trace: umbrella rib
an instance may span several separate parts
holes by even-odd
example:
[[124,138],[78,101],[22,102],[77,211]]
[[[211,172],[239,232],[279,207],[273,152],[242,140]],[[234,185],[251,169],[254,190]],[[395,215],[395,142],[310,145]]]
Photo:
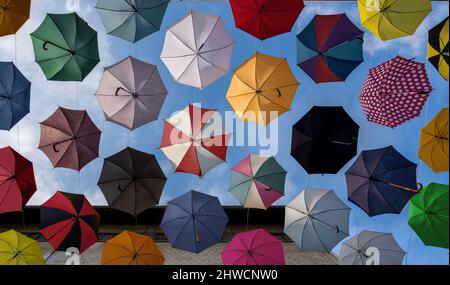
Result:
[[229,47],[234,45],[234,42],[232,42],[222,47],[209,50],[205,51],[199,53],[200,55],[208,53],[213,52],[219,51],[224,49],[229,48]]
[[[333,249],[328,249],[324,242],[323,241],[318,233],[315,225],[313,221],[311,219],[311,224],[318,239],[322,245],[324,249],[328,252],[332,250]],[[317,220],[321,222],[323,221]]]
[[286,60],[287,59],[282,59],[270,74],[262,83],[263,84],[258,84],[259,89],[260,88],[264,88],[264,86],[271,78],[281,66],[284,63],[288,64]]
[[[4,201],[5,201],[7,196],[8,196],[9,192],[10,192],[12,183],[9,183],[6,193],[1,201],[0,200],[0,205],[3,205]],[[0,183],[0,186],[3,185],[3,181],[1,185]]]
[[[196,52],[188,45],[182,40],[173,32],[172,33],[171,29],[168,29],[167,32],[169,32],[179,41],[191,51],[194,56]],[[165,58],[167,57],[162,57]],[[190,56],[189,54],[188,56]]]

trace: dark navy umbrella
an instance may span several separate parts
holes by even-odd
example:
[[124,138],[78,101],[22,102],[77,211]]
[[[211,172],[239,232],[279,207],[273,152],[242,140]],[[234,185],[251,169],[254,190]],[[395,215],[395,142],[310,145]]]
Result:
[[420,189],[421,185],[417,183],[416,172],[417,165],[407,159],[393,147],[391,146],[385,148],[366,151],[363,151],[356,161],[346,173],[346,179],[347,183],[349,200],[354,203],[366,212],[369,216],[373,216],[390,213],[399,214],[408,202]]
[[173,247],[191,252],[198,253],[212,246],[220,241],[224,231],[228,222],[228,218],[223,209],[218,199],[215,197],[194,191],[192,191],[183,195],[168,203],[166,210],[161,223],[161,227]]
[[24,117],[29,113],[30,103],[30,94],[31,84],[17,68],[12,62],[0,62],[0,130],[9,130],[13,127]]

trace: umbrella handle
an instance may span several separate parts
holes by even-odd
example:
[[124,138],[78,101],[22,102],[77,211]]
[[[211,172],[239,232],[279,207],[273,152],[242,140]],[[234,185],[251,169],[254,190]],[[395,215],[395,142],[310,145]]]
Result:
[[279,98],[282,97],[282,94],[280,90],[278,89],[280,88],[276,88],[277,93],[278,91],[278,96]]
[[48,49],[47,45],[50,44],[56,47],[64,50],[72,54],[73,56],[75,53],[75,52],[71,50],[65,48],[54,43],[50,41],[45,41],[43,45],[43,48],[46,52]]
[[128,91],[121,87],[119,87],[116,89],[115,96],[119,96],[119,94],[118,94],[120,90],[122,90],[128,93],[130,93]]
[[416,183],[418,187],[418,189],[413,189],[403,186],[392,183],[388,183],[388,185],[402,190],[414,193],[416,193],[420,192],[421,189],[422,191],[423,185],[419,183]]
[[198,234],[196,234],[195,238],[197,243],[200,243],[200,238]]
[[53,149],[55,153],[59,153],[59,150],[56,149],[57,144],[53,144]]

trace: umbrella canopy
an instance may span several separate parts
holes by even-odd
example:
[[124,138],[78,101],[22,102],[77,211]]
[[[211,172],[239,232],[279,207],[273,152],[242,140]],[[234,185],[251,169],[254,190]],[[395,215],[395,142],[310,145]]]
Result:
[[437,116],[422,129],[421,134],[420,142],[419,157],[435,172],[444,172],[449,170],[449,108],[444,108]]
[[432,65],[436,68],[445,80],[449,81],[449,17],[448,17],[440,23],[429,31],[428,36],[428,59]]
[[45,261],[40,247],[38,242],[14,230],[10,230],[0,234],[0,265],[45,265]]
[[370,70],[359,97],[362,107],[369,121],[382,125],[394,128],[414,118],[419,116],[429,96],[432,91],[432,87],[427,74],[425,65],[420,63],[398,56]]
[[222,261],[224,265],[243,265],[250,266],[285,265],[285,261],[282,242],[261,228],[256,230],[236,234],[233,238],[227,245],[221,254]]
[[163,136],[161,144],[161,150],[171,162],[174,167],[176,172],[188,173],[200,176],[204,176],[207,172],[216,166],[226,161],[227,151],[227,146],[231,136],[226,130],[220,114],[216,110],[206,109],[193,105],[189,105],[185,109],[180,111],[170,118],[165,121]]
[[114,65],[105,68],[104,73],[96,94],[98,100],[102,108],[107,120],[125,127],[132,130],[158,119],[159,114],[165,99],[168,93],[161,78],[156,66],[138,60],[132,57],[129,57]]
[[15,34],[29,18],[30,14],[30,6],[31,0],[0,0],[0,37]]
[[97,32],[91,28],[88,24],[75,13],[68,14],[48,14],[41,25],[31,35],[36,61],[40,66],[47,79],[57,81],[83,81],[85,77],[89,74],[100,61],[98,47]]
[[10,130],[30,112],[30,96],[31,84],[17,68],[12,62],[0,62],[0,130]]
[[417,182],[416,175],[416,171],[417,165],[407,159],[392,146],[384,148],[371,150],[362,152],[355,162],[346,173],[346,178],[349,200],[366,212],[369,216],[373,216],[390,213],[399,214],[408,202],[419,190],[420,186]]
[[228,222],[228,218],[219,201],[218,198],[194,191],[191,191],[169,202],[167,206],[161,223],[161,227],[173,247],[183,250],[195,253],[199,253],[204,250],[212,246],[220,241]]
[[374,1],[358,0],[359,11],[362,25],[377,37],[384,41],[401,37],[413,35],[422,22],[432,10],[431,1],[429,0],[378,0]]
[[347,207],[332,190],[318,190],[306,189],[290,203],[286,206],[285,217],[285,226],[284,231],[297,245],[301,251],[329,252],[341,241],[349,235],[349,224],[350,208]]
[[110,207],[130,214],[136,216],[146,210],[158,204],[165,184],[167,180],[154,155],[142,152],[128,147],[122,151],[104,160],[103,168],[98,183],[99,187],[103,193]]
[[115,36],[130,42],[134,43],[158,31],[161,26],[169,0],[143,0],[139,1],[133,0],[97,0],[96,8],[102,20],[108,34]]
[[99,147],[101,132],[92,121],[86,111],[72,110],[59,107],[48,119],[40,123],[41,127],[40,142],[38,148],[45,153],[54,167],[68,168],[78,171],[90,162],[98,157]]
[[32,196],[37,190],[32,163],[18,153],[10,147],[6,147],[4,148],[0,148],[0,213],[17,212],[22,211],[25,206]]
[[103,250],[101,262],[102,265],[164,265],[165,259],[163,255],[155,243],[150,237],[132,232],[128,231],[123,231],[121,234],[117,235],[105,243]]
[[429,246],[434,246],[449,249],[449,186],[435,183],[431,183],[411,199],[408,223],[424,243]]
[[291,149],[291,154],[302,166],[306,170],[308,174],[337,174],[357,153],[357,148],[359,131],[359,127],[342,107],[320,107],[314,106],[306,115],[293,126],[293,131]]
[[227,31],[224,24],[219,16],[195,13],[191,13],[179,22],[167,30],[163,50],[161,55],[161,59],[165,64],[175,81],[182,84],[202,89],[211,84],[229,72],[231,57],[234,43],[233,40]]
[[232,168],[230,191],[239,201],[243,207],[247,208],[268,209],[272,204],[283,196],[285,191],[285,182],[287,173],[279,164],[274,157],[264,156],[250,155],[237,165]]
[[251,0],[247,1],[237,0],[229,0],[235,21],[236,27],[261,40],[263,40],[282,34],[290,32],[301,12],[305,6],[303,0]]
[[391,233],[384,233],[365,230],[353,237],[342,244],[338,262],[338,265],[370,265],[372,259],[374,259],[372,249],[375,249],[379,251],[379,265],[402,265],[405,253],[396,241]]
[[235,71],[229,88],[226,97],[228,101],[235,111],[241,121],[256,122],[263,125],[268,124],[282,114],[289,111],[294,97],[298,88],[299,84],[292,72],[286,59],[269,56],[259,53],[255,53],[252,57],[239,67]]
[[98,232],[100,216],[85,197],[84,195],[58,192],[40,207],[41,217],[41,228],[40,232],[57,251],[64,251],[71,247],[79,248],[80,254],[98,241]]

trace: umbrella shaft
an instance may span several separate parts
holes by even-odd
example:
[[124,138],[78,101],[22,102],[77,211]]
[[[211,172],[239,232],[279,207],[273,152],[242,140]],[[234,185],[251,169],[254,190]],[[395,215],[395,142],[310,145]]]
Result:
[[391,183],[388,183],[388,185],[389,185],[396,188],[406,191],[410,192],[417,193],[421,190],[419,189],[413,189],[399,185]]
[[50,44],[56,47],[64,50],[72,54],[73,56],[75,53],[75,52],[71,50],[65,48],[54,43],[49,41],[45,41],[43,45],[43,48],[46,52],[48,49],[47,45]]

